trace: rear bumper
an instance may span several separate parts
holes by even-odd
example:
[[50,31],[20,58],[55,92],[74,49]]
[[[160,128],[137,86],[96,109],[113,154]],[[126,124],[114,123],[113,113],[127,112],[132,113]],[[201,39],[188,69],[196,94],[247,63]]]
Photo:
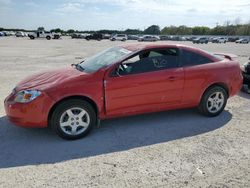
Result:
[[240,74],[240,78],[241,79],[237,78],[231,83],[230,96],[233,96],[237,94],[241,89],[243,85],[243,78]]
[[5,99],[4,104],[6,114],[9,120],[13,123],[18,126],[25,127],[47,127],[48,123],[48,116],[49,110],[53,103],[53,100],[47,95],[43,93],[41,93],[43,94],[36,99],[28,103],[17,103],[13,101],[14,96],[10,95]]

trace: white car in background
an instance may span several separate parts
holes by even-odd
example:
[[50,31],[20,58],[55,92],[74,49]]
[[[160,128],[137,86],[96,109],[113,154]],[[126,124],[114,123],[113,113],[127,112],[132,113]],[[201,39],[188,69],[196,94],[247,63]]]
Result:
[[46,38],[47,40],[54,39],[58,39],[62,36],[61,35],[60,33],[54,33],[42,31],[36,31],[38,32],[29,33],[28,36],[31,40],[34,40],[36,38]]
[[249,42],[249,40],[245,38],[244,39],[240,39],[235,41],[235,43],[237,43],[248,44]]
[[24,32],[20,31],[19,31],[15,33],[15,36],[18,37],[26,37],[27,36]]
[[214,38],[212,41],[212,43],[224,43],[228,42],[228,39],[224,37],[217,37],[219,38]]
[[109,39],[112,41],[126,41],[128,38],[126,34],[117,34],[115,35]]

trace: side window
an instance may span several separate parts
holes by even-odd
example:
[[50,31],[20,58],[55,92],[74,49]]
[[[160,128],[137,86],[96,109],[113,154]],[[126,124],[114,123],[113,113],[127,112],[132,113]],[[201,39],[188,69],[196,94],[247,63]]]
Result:
[[149,72],[178,67],[179,66],[178,49],[172,48],[168,48],[170,49],[159,49],[148,51],[144,51],[133,57],[125,61],[120,65],[119,70],[119,75],[135,74]]
[[186,50],[182,50],[181,61],[183,65],[183,66],[187,66],[200,65],[210,63],[213,61],[208,58],[204,56],[197,53]]

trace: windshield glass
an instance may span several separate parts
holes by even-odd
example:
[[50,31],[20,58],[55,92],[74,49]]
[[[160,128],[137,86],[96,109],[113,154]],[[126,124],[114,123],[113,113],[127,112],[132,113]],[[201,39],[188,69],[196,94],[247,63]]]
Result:
[[116,62],[120,60],[129,54],[133,52],[121,47],[114,47],[99,53],[87,59],[83,62],[79,64],[86,72],[94,72],[105,66],[109,65]]

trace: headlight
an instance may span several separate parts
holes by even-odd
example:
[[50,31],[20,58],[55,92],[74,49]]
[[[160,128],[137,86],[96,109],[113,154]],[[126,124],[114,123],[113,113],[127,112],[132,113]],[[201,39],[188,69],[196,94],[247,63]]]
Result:
[[15,96],[15,97],[14,101],[20,103],[27,103],[32,101],[37,98],[37,97],[41,95],[41,92],[36,90],[21,90],[23,91],[19,91]]

